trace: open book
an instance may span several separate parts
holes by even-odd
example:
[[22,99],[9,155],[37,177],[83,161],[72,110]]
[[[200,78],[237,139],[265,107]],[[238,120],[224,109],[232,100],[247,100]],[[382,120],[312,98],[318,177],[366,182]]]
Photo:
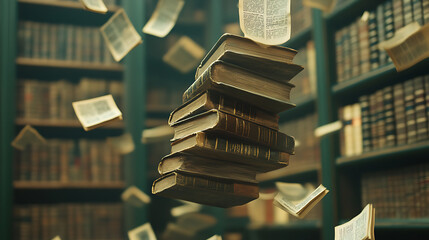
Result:
[[305,217],[310,210],[329,192],[323,185],[321,185],[310,193],[306,192],[298,191],[300,192],[294,196],[284,194],[284,192],[279,188],[279,193],[275,196],[273,204],[278,207],[287,212],[299,218]]
[[368,204],[361,213],[348,222],[341,225],[335,227],[335,240],[340,240],[344,239],[351,240],[371,240],[375,239],[374,233],[375,215],[375,209],[372,204]]

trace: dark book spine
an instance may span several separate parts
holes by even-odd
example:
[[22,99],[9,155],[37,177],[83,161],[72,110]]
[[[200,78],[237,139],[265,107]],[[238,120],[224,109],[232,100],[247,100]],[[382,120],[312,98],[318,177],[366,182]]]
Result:
[[183,97],[183,103],[185,103],[191,99],[196,95],[198,94],[199,90],[203,85],[210,84],[211,78],[212,65],[211,67],[210,67],[204,71],[202,75],[184,92]]
[[384,122],[386,145],[388,147],[394,146],[396,144],[396,140],[395,127],[394,106],[393,93],[393,88],[392,86],[388,86],[383,89],[383,94],[384,116]]
[[359,30],[359,43],[360,61],[360,72],[363,73],[369,72],[371,68],[370,59],[370,52],[369,35],[368,24],[368,20],[364,21],[360,20],[358,20]]
[[351,78],[352,69],[351,66],[351,49],[350,30],[350,26],[346,26],[343,30],[343,39],[344,63],[343,67],[344,66],[343,70],[344,72],[344,80],[347,80]]
[[404,22],[403,4],[402,0],[393,0],[393,11],[394,27],[395,31],[396,31],[404,26]]
[[351,74],[349,75],[352,77],[358,76],[360,73],[360,65],[359,44],[359,31],[358,22],[354,21],[350,26],[350,65],[351,71],[350,69]]
[[342,30],[338,30],[335,34],[335,38],[336,56],[336,64],[337,78],[337,82],[341,82],[345,80],[344,79],[343,72],[344,74],[343,67],[344,60],[343,49],[343,32]]
[[412,143],[416,142],[417,138],[416,137],[416,122],[415,111],[414,94],[414,90],[413,81],[409,80],[404,83],[405,108],[406,123],[407,135],[407,143]]
[[429,1],[425,0],[422,2],[423,14],[424,24],[425,24],[429,23]]
[[403,8],[404,22],[404,26],[405,26],[413,22],[413,17],[412,4],[412,0],[403,0]]
[[360,107],[361,107],[362,128],[362,134],[363,152],[367,152],[371,150],[371,119],[369,103],[369,97],[368,95],[364,95],[359,98]]
[[370,11],[368,19],[369,33],[369,41],[370,57],[371,69],[375,69],[379,67],[379,54],[378,45],[379,41],[378,39],[377,24],[377,20],[375,11]]
[[426,116],[428,124],[428,132],[429,130],[429,75],[425,75],[424,78],[424,88],[425,98],[425,102]]
[[425,77],[422,76],[414,78],[413,83],[414,81],[414,103],[415,107],[416,125],[417,132],[416,135],[417,141],[419,141],[424,140],[428,138],[428,128],[427,121],[428,121],[426,113],[425,95],[424,82],[424,78]]
[[406,144],[407,140],[406,129],[405,103],[404,90],[404,85],[401,83],[397,84],[395,84],[393,89],[394,103],[394,110],[396,133],[396,141],[397,145],[401,145]]
[[371,136],[371,150],[377,149],[379,145],[378,143],[377,126],[377,109],[376,96],[375,94],[371,94],[369,98],[370,116]]
[[[385,41],[385,32],[384,9],[383,4],[379,4],[381,5],[378,5],[376,11],[377,27],[378,43]],[[386,64],[387,55],[386,51],[379,51],[379,62],[380,66]]]
[[[394,35],[395,31],[394,24],[393,5],[393,4],[391,0],[389,0],[384,3],[384,15],[385,37],[386,40],[391,39]],[[390,57],[386,54],[385,53],[385,57],[387,62],[391,62],[392,61]]]
[[[425,24],[424,23],[423,12],[422,0],[412,0],[412,4],[413,20],[417,22],[421,25]],[[423,0],[426,1],[428,0]]]
[[378,148],[384,148],[386,144],[385,123],[385,112],[383,98],[383,90],[378,90],[375,95],[376,95],[376,116],[377,114],[376,121],[377,131],[376,136],[378,139]]

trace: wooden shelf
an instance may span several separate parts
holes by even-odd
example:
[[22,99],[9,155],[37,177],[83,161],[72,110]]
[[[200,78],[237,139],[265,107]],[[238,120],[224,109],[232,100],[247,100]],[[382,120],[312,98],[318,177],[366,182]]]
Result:
[[[17,118],[15,121],[16,124],[21,126],[25,125],[29,125],[37,127],[48,127],[67,128],[82,128],[82,126],[78,120],[62,120],[40,119],[29,119]],[[105,125],[99,128],[112,129],[123,129],[125,124],[121,121],[115,121],[113,122]]]
[[146,127],[155,127],[163,125],[167,125],[167,119],[147,119],[145,123]]
[[296,107],[289,110],[283,112],[279,114],[280,118],[280,122],[282,122],[285,120],[289,120],[294,116],[298,116],[296,115],[303,112],[307,112],[310,109],[315,106],[316,99],[316,95],[314,94],[307,94],[309,95],[299,96],[299,97],[295,99],[291,99],[291,102],[295,104],[297,106]]
[[29,182],[23,181],[14,181],[13,185],[15,189],[122,189],[126,186],[124,182],[69,182],[65,183],[59,182],[41,182],[33,181]]
[[376,219],[375,223],[375,227],[376,229],[397,230],[402,230],[425,229],[429,229],[429,218],[424,218],[420,219]]
[[271,230],[277,231],[286,230],[319,230],[321,227],[321,221],[317,220],[301,220],[303,221],[299,221],[282,224],[262,225],[249,225],[248,229],[255,231],[266,230],[270,231]]
[[392,157],[400,158],[400,161],[404,161],[402,157],[410,158],[406,157],[411,153],[427,153],[429,149],[429,141],[422,142],[411,144],[386,148],[365,153],[355,156],[345,157],[341,157],[337,158],[336,162],[338,166],[352,166],[364,164],[368,164],[370,162],[374,163],[380,161],[387,160],[390,162]]
[[172,112],[172,111],[176,108],[170,105],[155,105],[151,104],[146,106],[146,111],[150,113],[168,113],[168,114]]
[[305,46],[308,40],[309,42],[310,38],[311,40],[312,28],[311,26],[305,29],[304,29],[293,36],[284,44],[283,45],[283,46],[297,49],[296,48]]
[[[63,1],[45,0],[18,0],[19,3],[24,4],[43,5],[47,6],[64,8],[77,9],[86,10],[83,5],[80,1],[76,2],[61,0]],[[120,8],[116,6],[107,6],[109,10],[109,11],[113,12],[118,10]]]
[[122,64],[104,64],[100,63],[82,62],[59,60],[42,59],[24,58],[20,57],[16,59],[16,63],[18,66],[33,67],[57,68],[68,69],[84,70],[99,71],[103,71],[120,72],[124,69]]
[[256,179],[260,182],[264,182],[276,180],[281,181],[279,180],[286,179],[291,179],[297,176],[304,175],[317,175],[317,172],[320,171],[321,167],[320,163],[314,163],[310,164],[304,165],[299,164],[295,167],[287,167],[269,172],[268,173],[258,174]]

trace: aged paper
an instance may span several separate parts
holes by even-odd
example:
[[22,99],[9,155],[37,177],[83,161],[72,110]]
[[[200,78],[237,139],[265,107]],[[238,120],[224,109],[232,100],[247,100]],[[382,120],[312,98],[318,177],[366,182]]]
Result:
[[193,40],[186,36],[182,36],[173,47],[169,49],[167,53],[163,57],[163,61],[170,65],[181,72],[186,73],[190,71],[196,67],[200,62],[200,61],[204,56],[205,50],[196,43]]
[[62,239],[58,236],[57,236],[52,239],[53,240],[60,240]]
[[404,27],[398,30],[393,38],[387,41],[380,44],[380,47],[385,49],[392,60],[398,72],[402,71],[411,67],[421,61],[429,57],[429,24],[427,24],[422,27],[421,28],[417,22],[415,22]]
[[326,12],[331,12],[335,6],[337,1],[338,0],[303,0],[303,5],[308,7],[317,8],[322,10]]
[[291,29],[290,0],[239,0],[239,14],[240,26],[245,36],[255,41],[268,45],[279,45],[284,43],[290,39]]
[[128,234],[129,240],[156,240],[156,237],[150,224],[151,223],[146,223],[146,224],[128,231]]
[[137,32],[123,9],[120,9],[102,26],[100,30],[105,41],[114,59],[118,62],[130,52],[134,48],[138,45],[142,43],[141,36]]
[[218,235],[215,235],[213,236],[206,240],[222,240],[222,237]]
[[143,29],[144,33],[153,35],[161,38],[166,36],[173,28],[182,9],[184,4],[184,0],[159,0],[156,8],[150,19],[146,24]]
[[174,135],[174,129],[168,125],[163,125],[157,127],[143,130],[142,135],[142,143],[146,144],[160,142],[171,139]]
[[123,155],[128,154],[134,151],[135,147],[132,137],[133,136],[129,133],[128,133],[123,134],[123,135],[115,137],[108,137],[107,139],[107,143],[115,149],[118,153],[123,154]]
[[199,212],[202,208],[202,205],[200,204],[195,203],[191,202],[186,202],[182,205],[177,207],[172,208],[171,211],[171,215],[174,217],[179,217],[186,214],[195,212]]
[[103,1],[104,0],[81,0],[85,8],[91,11],[99,13],[106,13],[108,10],[106,6]]
[[345,240],[343,239],[352,240],[363,240],[367,239],[369,240],[374,239],[374,228],[375,212],[375,208],[373,208],[372,204],[368,204],[361,213],[348,222],[341,225],[335,227],[335,240]]
[[121,198],[124,202],[128,203],[136,207],[141,207],[145,205],[145,204],[149,204],[151,201],[150,197],[138,188],[134,186],[130,186],[122,193]]
[[25,150],[26,146],[33,144],[46,144],[46,139],[42,136],[41,136],[37,130],[32,127],[28,125],[26,125],[15,138],[12,142],[11,145],[15,148],[22,151]]
[[122,119],[122,114],[113,99],[112,95],[107,95],[105,96],[99,97],[91,99],[74,102],[72,104],[75,112],[84,129],[87,131],[103,125],[111,121],[118,119]]

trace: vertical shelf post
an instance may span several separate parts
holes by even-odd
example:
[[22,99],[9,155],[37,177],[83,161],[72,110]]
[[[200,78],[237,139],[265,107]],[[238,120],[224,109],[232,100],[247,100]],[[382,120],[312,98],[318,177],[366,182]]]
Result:
[[[145,40],[143,43],[131,51],[124,59],[124,66],[125,104],[126,108],[124,114],[125,130],[132,135],[135,146],[135,150],[126,157],[124,164],[124,170],[126,186],[134,185],[146,193],[150,190],[147,185],[146,152],[145,146],[141,142],[141,137],[144,126],[146,103],[145,91],[146,87],[146,57]],[[145,15],[146,11],[145,6],[145,1],[123,0],[123,7],[137,31],[142,35],[141,30],[146,20]],[[147,207],[137,208],[129,207],[125,209],[125,229],[129,230],[142,224],[148,221],[147,211]]]
[[[328,48],[326,22],[323,17],[323,12],[317,9],[313,9],[312,18],[313,16],[313,33],[316,53],[317,97],[318,127],[329,123],[333,121],[333,111],[329,68],[328,55]],[[325,196],[322,202],[323,211],[322,224],[322,239],[326,240],[330,239],[334,239],[334,230],[337,220],[336,197],[336,188],[335,184],[336,180],[334,150],[334,143],[332,135],[321,137],[320,146],[321,150],[322,184],[331,191]]]
[[207,10],[208,13],[207,26],[205,49],[210,50],[211,48],[216,42],[221,35],[223,31],[222,27],[223,25],[222,4],[222,0],[209,0],[207,4],[208,9]]
[[16,37],[17,1],[0,1],[0,235],[2,239],[12,239],[12,230],[13,187],[12,183],[13,179],[13,151],[11,146],[11,142],[13,138],[14,130],[15,106],[15,96],[16,82],[15,61]]

